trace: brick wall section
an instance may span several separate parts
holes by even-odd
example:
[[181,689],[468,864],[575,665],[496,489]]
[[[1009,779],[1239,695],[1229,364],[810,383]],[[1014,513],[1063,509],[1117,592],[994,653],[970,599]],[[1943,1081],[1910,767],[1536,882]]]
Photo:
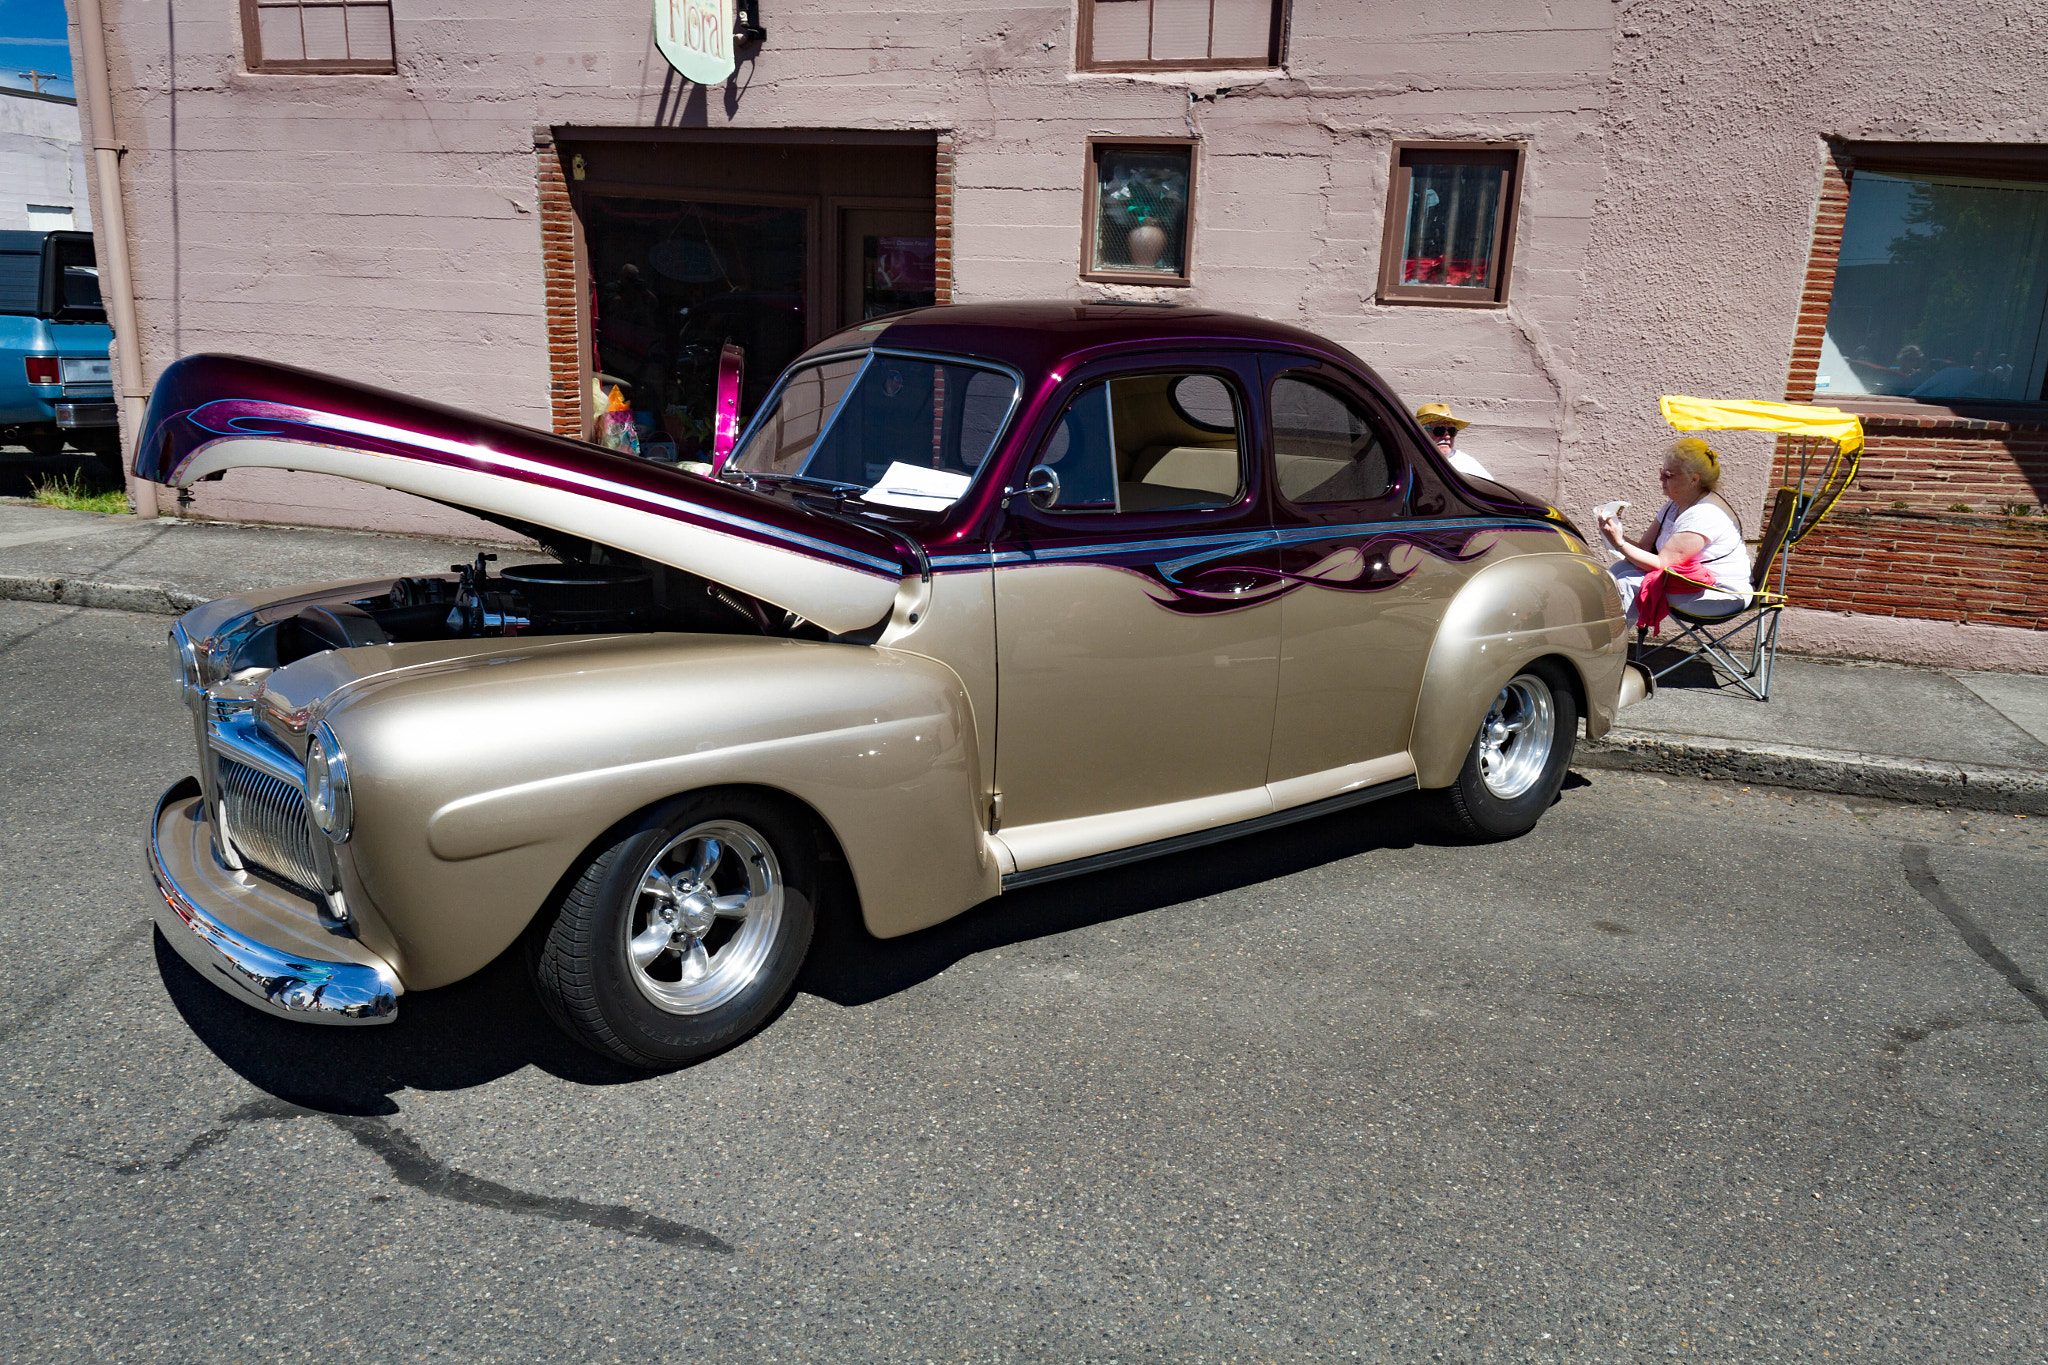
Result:
[[954,142],[950,132],[941,132],[936,139],[935,230],[935,301],[939,304],[953,303]]
[[[2048,629],[2048,514],[2048,425],[1915,415],[1865,416],[1866,445],[1857,474],[1829,517],[1790,557],[1789,598],[1797,606],[1880,615]],[[1825,165],[1787,382],[1786,401],[1828,403],[1828,395],[1814,392],[1825,322],[1833,290],[1852,173],[1848,160],[1832,150]],[[1774,483],[1795,483],[1792,442],[1780,442]]]
[[1831,147],[1826,160],[1814,222],[1813,241],[1803,285],[1785,398],[1789,402],[1805,402],[1813,399],[1826,317],[1833,292],[1849,194],[1849,168],[1848,159]]
[[553,432],[578,439],[583,435],[583,402],[578,334],[578,287],[575,261],[573,212],[560,158],[547,129],[536,129],[534,138],[542,243],[550,406]]
[[[1911,418],[1865,417],[1866,447],[1856,476],[1830,516],[1791,556],[1790,597],[1795,605],[1880,615],[2048,629],[2048,518],[2041,507],[2048,484],[2048,425]],[[1778,479],[1791,484],[1797,472],[1784,467],[1782,448]]]
[[1790,600],[1796,605],[1880,615],[2043,629],[2041,603],[2048,598],[2048,523],[1986,519],[1909,520],[1900,514],[1852,512],[1833,516],[1800,545],[1791,560]]

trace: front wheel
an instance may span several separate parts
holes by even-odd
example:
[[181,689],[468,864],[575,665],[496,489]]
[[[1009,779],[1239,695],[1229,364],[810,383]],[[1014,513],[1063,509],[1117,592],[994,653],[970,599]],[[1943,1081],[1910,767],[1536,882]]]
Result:
[[1452,833],[1481,842],[1513,838],[1531,829],[1558,794],[1573,751],[1579,719],[1575,694],[1557,666],[1546,662],[1533,665],[1510,680],[1496,695],[1477,733],[1456,781],[1437,795],[1441,815]]
[[818,876],[815,852],[800,821],[771,799],[754,792],[713,790],[677,799],[631,822],[585,866],[544,935],[536,932],[531,963],[540,998],[555,1021],[578,1042],[618,1060],[651,1070],[677,1067],[729,1047],[759,1028],[788,997],[811,941]]

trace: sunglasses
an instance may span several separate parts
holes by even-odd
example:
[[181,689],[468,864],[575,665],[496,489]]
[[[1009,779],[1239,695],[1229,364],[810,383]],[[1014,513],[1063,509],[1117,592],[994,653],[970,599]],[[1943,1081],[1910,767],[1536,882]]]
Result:
[[1453,426],[1445,425],[1432,425],[1425,428],[1426,433],[1434,439],[1439,439],[1445,437],[1455,437],[1459,429]]

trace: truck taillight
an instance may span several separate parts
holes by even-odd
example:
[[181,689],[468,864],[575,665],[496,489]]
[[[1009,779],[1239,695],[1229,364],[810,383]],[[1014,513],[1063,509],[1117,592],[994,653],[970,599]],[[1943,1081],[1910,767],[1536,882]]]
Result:
[[60,383],[60,362],[56,356],[27,356],[25,362],[28,383],[38,385],[54,385]]

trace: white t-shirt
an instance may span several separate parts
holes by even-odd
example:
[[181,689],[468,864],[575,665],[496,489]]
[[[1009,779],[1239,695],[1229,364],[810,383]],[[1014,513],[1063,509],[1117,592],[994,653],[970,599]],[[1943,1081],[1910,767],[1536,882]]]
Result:
[[1453,469],[1468,475],[1490,480],[1494,478],[1480,461],[1460,450],[1454,448],[1448,461]]
[[1724,592],[1740,595],[1746,603],[1751,594],[1749,557],[1738,527],[1728,513],[1716,503],[1703,499],[1681,512],[1667,501],[1661,513],[1655,545],[1660,554],[1675,534],[1687,531],[1704,537],[1707,543],[1700,557],[1716,586]]

